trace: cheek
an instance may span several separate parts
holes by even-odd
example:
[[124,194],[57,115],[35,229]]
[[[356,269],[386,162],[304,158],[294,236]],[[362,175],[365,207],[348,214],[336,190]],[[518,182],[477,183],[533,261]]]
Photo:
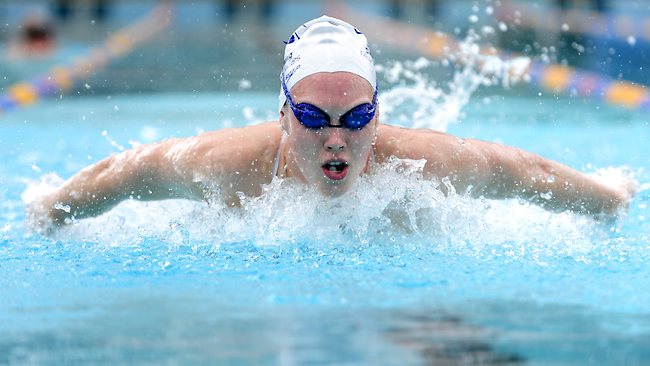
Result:
[[309,160],[317,157],[320,151],[318,144],[319,140],[318,136],[314,136],[314,134],[302,133],[293,133],[292,136],[292,145],[294,152],[295,150],[297,160],[301,160],[298,162]]
[[350,145],[352,145],[352,149],[357,152],[362,153],[369,151],[372,146],[373,139],[374,133],[372,130],[363,130],[350,138]]

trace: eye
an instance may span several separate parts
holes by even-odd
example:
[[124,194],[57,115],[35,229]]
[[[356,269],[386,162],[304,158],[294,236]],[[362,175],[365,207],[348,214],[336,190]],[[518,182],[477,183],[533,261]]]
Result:
[[309,127],[319,127],[319,128],[324,126],[328,123],[327,119],[325,119],[323,115],[316,113],[305,113],[300,118],[301,122]]
[[361,129],[371,121],[374,116],[375,111],[371,104],[364,104],[356,107],[352,109],[343,115],[341,119],[348,128],[357,129]]
[[329,124],[330,119],[328,114],[323,111],[319,108],[310,104],[304,103],[300,103],[296,108],[296,116],[301,123],[305,126],[309,128],[321,128]]

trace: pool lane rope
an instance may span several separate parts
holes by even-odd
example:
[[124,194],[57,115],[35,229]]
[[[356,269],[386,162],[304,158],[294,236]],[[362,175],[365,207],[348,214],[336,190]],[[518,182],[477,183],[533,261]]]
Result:
[[564,10],[553,7],[536,6],[537,4],[518,1],[503,1],[496,14],[498,20],[509,23],[514,23],[518,26],[552,33],[564,33],[569,32],[590,35],[594,37],[623,40],[629,42],[638,39],[650,41],[650,18],[639,16],[619,15],[579,9],[568,9]]
[[[589,72],[558,64],[546,64],[532,59],[524,70],[508,70],[514,76],[511,80],[517,80],[517,75],[523,72],[524,78],[533,85],[557,94],[561,93],[599,100],[612,104],[642,111],[650,112],[650,95],[646,86],[616,79],[597,73]],[[329,12],[343,19],[350,18],[358,28],[369,34],[381,44],[390,48],[407,52],[415,52],[421,55],[438,59],[460,54],[461,45],[455,38],[444,33],[432,30],[383,17],[364,14],[357,11],[353,12],[343,5],[328,8]],[[487,56],[498,56],[503,60],[513,59],[518,56],[492,47],[481,49],[480,53]],[[482,68],[482,63],[476,63],[477,68]],[[354,13],[354,17],[345,16]]]
[[125,56],[138,46],[156,36],[170,24],[173,17],[173,6],[167,1],[160,3],[150,12],[146,15],[114,33],[99,45],[91,48],[84,54],[75,58],[68,64],[53,66],[46,72],[29,80],[10,85],[0,97],[0,114],[16,108],[31,105],[44,98],[57,97],[67,92],[79,81],[91,76],[93,72],[106,67],[111,61]]

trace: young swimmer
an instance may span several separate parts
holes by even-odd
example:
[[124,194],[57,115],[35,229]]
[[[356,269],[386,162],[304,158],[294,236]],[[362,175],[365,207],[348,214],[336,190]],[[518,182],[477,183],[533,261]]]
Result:
[[[238,192],[251,196],[262,195],[262,186],[271,182],[273,177],[292,178],[314,186],[325,196],[340,196],[347,192],[360,175],[370,173],[375,165],[384,163],[392,156],[407,159],[426,159],[423,176],[430,179],[449,178],[458,192],[468,190],[475,197],[498,198],[520,197],[556,211],[568,210],[589,215],[615,217],[621,208],[625,208],[634,193],[632,187],[612,187],[564,165],[512,147],[470,139],[465,139],[430,130],[402,128],[379,123],[375,69],[365,36],[350,24],[324,15],[299,27],[287,42],[281,76],[279,120],[242,128],[218,130],[187,138],[177,138],[138,147],[107,158],[84,169],[32,206],[30,216],[46,231],[76,219],[99,215],[125,199],[154,200],[177,198],[204,200],[211,194],[209,187],[217,184],[223,200],[232,206],[239,203]],[[541,197],[548,193],[552,193],[550,201]]]

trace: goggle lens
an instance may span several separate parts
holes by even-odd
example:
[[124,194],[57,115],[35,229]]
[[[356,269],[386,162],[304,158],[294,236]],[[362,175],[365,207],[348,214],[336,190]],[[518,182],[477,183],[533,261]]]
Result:
[[313,105],[306,103],[302,103],[295,105],[287,88],[283,77],[282,79],[282,85],[284,93],[290,108],[300,123],[304,126],[311,129],[320,129],[325,127],[346,128],[355,130],[359,130],[366,126],[374,117],[376,110],[378,89],[376,87],[373,97],[372,103],[366,103],[355,107],[340,117],[341,125],[332,125],[329,115],[319,108]]

